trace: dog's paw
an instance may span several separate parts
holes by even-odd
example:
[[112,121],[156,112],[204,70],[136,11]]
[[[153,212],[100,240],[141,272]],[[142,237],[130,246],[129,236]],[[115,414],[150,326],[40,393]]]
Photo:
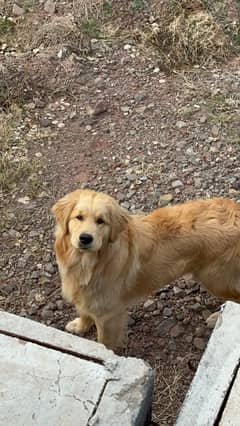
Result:
[[65,325],[65,330],[71,333],[75,334],[84,335],[86,333],[86,329],[83,326],[82,322],[80,318],[77,318],[67,323],[66,327]]

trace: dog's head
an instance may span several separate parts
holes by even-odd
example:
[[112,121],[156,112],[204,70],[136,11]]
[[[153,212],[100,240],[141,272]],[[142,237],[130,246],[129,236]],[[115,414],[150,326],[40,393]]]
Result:
[[68,194],[53,206],[52,211],[56,219],[58,232],[57,233],[58,237],[63,238],[68,234],[70,243],[74,248],[83,252],[86,251],[97,252],[105,245],[116,240],[121,232],[125,229],[129,217],[128,212],[121,208],[117,202],[111,197],[105,194],[87,190],[78,190]]

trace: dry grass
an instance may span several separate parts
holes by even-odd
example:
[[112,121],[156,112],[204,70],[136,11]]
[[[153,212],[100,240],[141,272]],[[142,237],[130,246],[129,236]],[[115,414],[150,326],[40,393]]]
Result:
[[200,0],[195,0],[191,2],[184,0],[170,0],[163,4],[159,1],[154,1],[154,11],[155,21],[151,24],[151,28],[145,34],[145,43],[153,45],[157,50],[159,57],[160,65],[165,69],[170,69],[180,67],[184,65],[205,64],[217,60],[222,60],[229,55],[229,39],[215,19],[209,10],[207,10],[205,4]]
[[27,150],[24,141],[19,137],[18,126],[21,124],[22,116],[21,110],[17,106],[12,106],[9,112],[0,114],[0,191],[3,193],[9,192],[21,181],[28,178],[36,169],[36,165],[34,162],[30,162],[27,156]]
[[160,378],[159,390],[158,394],[153,401],[153,408],[158,407],[161,400],[161,406],[164,406],[164,408],[161,412],[161,418],[159,418],[154,414],[153,419],[158,425],[160,421],[162,425],[168,425],[170,420],[169,415],[169,411],[171,414],[171,409],[174,404],[174,411],[176,408],[176,404],[180,408],[182,401],[182,394],[179,394],[179,388],[185,386],[186,379],[182,371],[181,367],[177,368],[175,364],[172,369],[171,377],[170,379],[168,374],[166,377],[164,369],[162,366],[161,368],[157,367],[158,372],[157,376]]

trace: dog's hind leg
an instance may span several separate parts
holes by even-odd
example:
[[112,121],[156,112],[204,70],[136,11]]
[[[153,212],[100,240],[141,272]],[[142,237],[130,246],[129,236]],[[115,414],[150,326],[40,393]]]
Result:
[[97,329],[98,342],[103,343],[106,347],[110,349],[115,350],[122,347],[126,343],[127,337],[127,312],[122,312],[110,317],[98,319],[95,320]]
[[94,323],[93,319],[87,315],[81,314],[81,316],[77,318],[76,318],[72,321],[68,322],[65,328],[68,331],[72,333],[82,335],[82,336],[87,333]]

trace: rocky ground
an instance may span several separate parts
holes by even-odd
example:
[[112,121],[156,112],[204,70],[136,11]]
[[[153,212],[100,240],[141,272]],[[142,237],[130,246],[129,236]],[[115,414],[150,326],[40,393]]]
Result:
[[[1,177],[2,195],[1,222],[1,265],[0,308],[62,329],[68,320],[75,315],[74,309],[62,301],[59,278],[52,247],[54,224],[49,210],[54,201],[67,192],[82,186],[107,192],[117,198],[121,204],[132,212],[149,210],[166,205],[200,197],[225,196],[240,200],[240,120],[240,57],[235,55],[222,65],[195,66],[169,72],[163,70],[155,56],[142,50],[135,37],[128,35],[111,42],[93,38],[93,51],[85,56],[64,49],[48,53],[47,47],[39,51],[23,52],[25,65],[20,67],[18,49],[2,45],[0,54],[4,65],[9,66],[9,58],[21,77],[18,86],[22,91],[17,99],[13,99],[12,85],[8,87],[10,97],[6,97],[6,86],[0,86],[2,105],[0,117],[2,144],[4,152]],[[160,425],[172,425],[175,419],[212,330],[207,327],[206,320],[222,303],[211,296],[189,277],[184,277],[130,310],[129,331],[129,343],[123,354],[145,358],[155,370],[155,387],[153,407],[153,420]],[[55,2],[36,2],[38,9],[23,10],[23,17],[33,23],[37,13],[45,19],[62,13],[62,3],[50,13],[42,8]],[[6,10],[20,26],[23,18],[12,11],[8,3]],[[36,66],[42,63],[45,54],[44,72],[38,74]],[[93,331],[89,338],[96,337]]]

